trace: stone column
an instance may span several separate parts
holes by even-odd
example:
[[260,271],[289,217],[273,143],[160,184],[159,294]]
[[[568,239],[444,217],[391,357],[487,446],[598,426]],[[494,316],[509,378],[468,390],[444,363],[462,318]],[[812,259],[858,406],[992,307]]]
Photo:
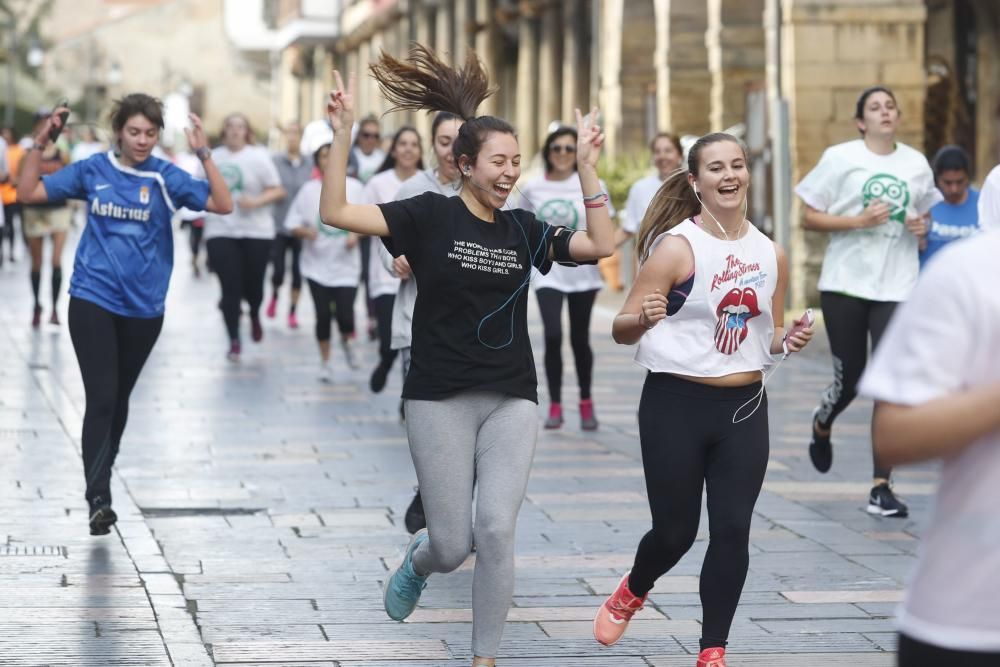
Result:
[[657,0],[657,36],[656,41],[658,129],[683,134],[701,135],[709,130],[709,105],[711,81],[708,69],[708,57],[704,39],[707,26],[707,10],[705,2],[690,2],[686,0]]
[[561,60],[562,42],[562,32],[565,28],[561,23],[561,14],[559,6],[549,6],[544,9],[541,16],[541,23],[538,72],[538,100],[539,142],[543,141],[549,122],[558,120],[564,123],[573,121],[573,116],[562,116],[561,97],[562,90],[560,84],[562,64]]
[[[495,53],[496,45],[496,31],[493,14],[495,4],[494,0],[475,0],[475,10],[474,21],[477,27],[474,44],[477,55],[485,64],[490,75],[492,83],[497,84],[499,80],[500,70]],[[482,115],[496,114],[497,109],[497,95],[493,95],[482,104],[477,112]]]
[[435,50],[440,57],[447,63],[451,63],[454,55],[453,41],[454,33],[454,27],[453,0],[442,0],[438,5],[435,14],[436,27],[435,28]]
[[603,123],[606,139],[606,150],[609,159],[613,159],[621,148],[621,138],[623,126],[622,109],[622,89],[620,76],[622,63],[622,31],[624,11],[623,4],[624,0],[605,0],[601,5],[601,11],[598,23],[598,33],[600,60],[598,82],[598,103],[604,119]]
[[712,131],[719,131],[744,121],[746,108],[746,91],[749,84],[762,84],[765,80],[765,39],[763,23],[764,0],[707,0],[708,15],[706,37],[706,45],[708,52],[708,65],[712,81],[710,122]]
[[648,140],[655,131],[656,83],[656,70],[654,64],[656,33],[655,8],[653,0],[629,0],[623,4],[622,24],[624,36],[620,44],[621,73],[619,78],[621,89],[620,107],[621,111],[621,133],[617,147],[631,153],[641,153],[645,151]]
[[518,132],[521,150],[524,155],[533,155],[539,145],[538,133],[539,117],[538,101],[539,53],[537,23],[533,17],[522,15],[518,20],[518,48],[516,94],[516,120],[515,125]]
[[[925,85],[924,56],[925,5],[923,0],[870,0],[863,5],[846,5],[830,0],[785,0],[782,9],[782,89],[789,102],[791,170],[791,180],[794,185],[816,164],[824,149],[831,145],[859,137],[852,119],[860,91],[872,85],[883,83],[893,89],[903,115],[898,139],[921,151],[923,147],[923,109]],[[793,197],[791,214],[792,230],[791,304],[795,307],[819,302],[815,287],[826,243],[826,234],[804,232],[801,227],[802,209],[801,201]]]

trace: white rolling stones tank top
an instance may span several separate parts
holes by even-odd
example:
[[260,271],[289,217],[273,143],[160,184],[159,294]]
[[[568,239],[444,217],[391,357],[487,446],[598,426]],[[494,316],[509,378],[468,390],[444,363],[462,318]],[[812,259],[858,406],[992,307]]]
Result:
[[[728,241],[712,236],[690,218],[655,239],[650,251],[668,234],[683,236],[690,243],[695,261],[694,281],[680,309],[646,332],[639,341],[635,362],[651,371],[680,374],[697,377],[718,377],[740,372],[761,371],[773,362],[770,347],[774,333],[772,301],[778,277],[777,258],[773,242],[751,224],[743,238]],[[684,295],[672,294],[672,299]]]

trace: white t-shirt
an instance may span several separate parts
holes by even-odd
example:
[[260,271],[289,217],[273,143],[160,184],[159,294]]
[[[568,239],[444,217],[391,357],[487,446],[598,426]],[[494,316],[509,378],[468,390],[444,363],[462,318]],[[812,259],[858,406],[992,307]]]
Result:
[[815,168],[807,174],[795,188],[796,194],[812,208],[837,216],[856,216],[872,201],[880,199],[892,208],[889,222],[871,228],[831,232],[817,289],[877,301],[905,301],[919,274],[918,239],[905,229],[905,219],[926,213],[943,198],[935,185],[932,171],[923,154],[899,142],[895,151],[888,155],[879,155],[871,151],[859,139],[832,146],[826,150]]
[[80,141],[72,148],[70,156],[71,162],[76,162],[84,160],[98,153],[104,152],[106,150],[103,143],[99,142],[90,142]]
[[[283,225],[289,232],[299,227],[316,226],[319,235],[314,239],[304,239],[300,260],[301,273],[305,277],[327,287],[357,287],[360,281],[361,259],[359,245],[347,248],[348,232],[323,224],[320,217],[319,208],[322,180],[312,178],[302,186],[291,203]],[[358,203],[363,202],[363,185],[355,178],[347,178],[346,192],[347,202]]]
[[205,240],[217,237],[265,239],[273,239],[275,235],[271,204],[248,210],[239,208],[238,201],[245,196],[258,197],[267,187],[281,187],[280,177],[267,149],[263,147],[249,145],[234,153],[224,146],[215,147],[212,152],[213,159],[229,188],[234,204],[234,211],[228,215],[207,214],[204,235]]
[[[559,181],[550,180],[544,177],[534,179],[519,188],[521,195],[516,207],[534,213],[537,218],[550,224],[582,231],[586,229],[586,209],[583,202],[583,191],[578,177],[575,173],[570,178]],[[580,292],[602,289],[604,282],[596,265],[565,266],[554,263],[546,276],[533,269],[531,284],[536,289],[550,288],[565,292]],[[609,215],[614,216],[615,212],[609,201]],[[607,193],[607,185],[602,180],[601,189]]]
[[[398,177],[394,169],[388,169],[372,176],[364,186],[364,203],[379,204],[396,200],[398,192],[403,181]],[[396,294],[399,287],[400,280],[393,275],[384,265],[379,256],[377,248],[373,245],[370,259],[368,265],[368,287],[370,295],[374,297]],[[380,239],[375,238],[372,243],[381,245]]]
[[358,166],[358,178],[363,184],[367,184],[368,180],[375,174],[386,158],[386,152],[378,148],[374,149],[372,153],[367,155],[363,153],[359,147],[353,146],[352,151]]
[[[910,299],[897,310],[859,387],[862,393],[875,399],[905,405],[917,405],[968,389],[1000,382],[1000,295],[989,276],[996,273],[996,259],[1000,254],[1000,230],[993,230],[947,245],[929,261]],[[919,558],[900,611],[899,626],[904,633],[920,641],[955,650],[1000,652],[1000,504],[1000,432],[994,432],[944,462],[933,514],[920,544]]]
[[625,207],[625,211],[620,221],[621,228],[625,231],[634,234],[638,233],[643,218],[655,194],[664,183],[660,178],[658,173],[654,173],[635,182],[629,191]]
[[1000,165],[992,169],[985,180],[979,196],[978,205],[978,216],[980,229],[1000,229]]

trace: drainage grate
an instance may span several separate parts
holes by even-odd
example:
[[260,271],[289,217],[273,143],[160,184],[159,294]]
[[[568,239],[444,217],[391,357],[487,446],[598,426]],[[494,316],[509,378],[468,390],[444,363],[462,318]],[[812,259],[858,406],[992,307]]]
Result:
[[201,516],[241,516],[254,515],[266,512],[266,508],[238,508],[199,507],[171,508],[167,507],[155,507],[151,508],[139,508],[145,518],[167,518]]
[[46,556],[67,557],[67,547],[63,546],[47,546],[25,545],[4,545],[0,547],[0,557],[5,556]]

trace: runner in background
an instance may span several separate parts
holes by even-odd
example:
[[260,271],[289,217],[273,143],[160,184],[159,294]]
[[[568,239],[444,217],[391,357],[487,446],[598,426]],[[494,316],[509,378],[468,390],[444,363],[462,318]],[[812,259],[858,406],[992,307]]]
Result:
[[945,199],[931,207],[928,233],[920,242],[920,263],[922,269],[935,253],[952,241],[970,236],[979,231],[978,216],[979,192],[970,186],[970,160],[968,154],[959,146],[944,146],[935,155],[932,165],[936,185]]

